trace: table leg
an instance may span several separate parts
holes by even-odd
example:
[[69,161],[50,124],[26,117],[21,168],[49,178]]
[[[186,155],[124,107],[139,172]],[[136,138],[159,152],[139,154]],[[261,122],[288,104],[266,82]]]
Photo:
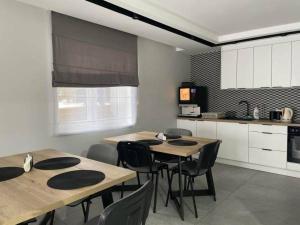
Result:
[[181,156],[179,156],[178,163],[179,171],[178,176],[179,174],[179,194],[180,192],[179,197],[180,199],[179,204],[180,202],[179,208],[179,212],[182,219],[183,221],[184,219],[184,212],[183,197],[182,182],[182,171],[181,160]]

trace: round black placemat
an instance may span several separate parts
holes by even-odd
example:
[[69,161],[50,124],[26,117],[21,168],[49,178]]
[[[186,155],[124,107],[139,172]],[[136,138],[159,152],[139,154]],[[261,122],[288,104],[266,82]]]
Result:
[[37,162],[34,166],[36,169],[47,170],[53,170],[66,168],[74,166],[80,163],[81,160],[79,158],[71,157],[59,157],[57,158],[52,158]]
[[94,185],[99,183],[105,179],[105,174],[99,171],[89,170],[78,170],[74,171],[71,171],[57,175],[53,177],[48,180],[47,185],[52,188],[62,190],[69,190],[81,188]]
[[178,139],[182,137],[183,136],[177,135],[167,134],[163,134],[165,135],[167,139]]
[[0,182],[12,179],[22,175],[24,173],[24,169],[20,167],[4,167],[0,168]]
[[138,142],[139,142],[150,145],[159,145],[163,143],[163,141],[155,139],[141,139],[143,140],[138,140]]
[[185,140],[170,140],[172,141],[168,141],[168,144],[179,146],[191,146],[196,145],[199,143],[195,141]]

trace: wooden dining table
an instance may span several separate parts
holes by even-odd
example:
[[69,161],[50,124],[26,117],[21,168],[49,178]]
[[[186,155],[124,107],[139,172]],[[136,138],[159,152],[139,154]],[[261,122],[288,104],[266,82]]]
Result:
[[[178,146],[169,144],[168,141],[164,141],[162,144],[156,145],[151,145],[150,150],[154,152],[158,152],[173,155],[178,156],[178,165],[179,171],[178,175],[179,185],[179,191],[172,191],[171,197],[173,199],[181,217],[184,221],[184,211],[183,196],[191,196],[191,193],[183,190],[182,177],[182,171],[181,162],[186,158],[194,155],[200,152],[202,147],[210,143],[216,142],[216,139],[210,139],[198,137],[188,136],[182,136],[180,139],[192,141],[196,141],[197,143],[196,145],[188,146]],[[119,136],[105,138],[104,141],[111,144],[116,144],[121,141],[138,141],[148,139],[156,139],[157,132],[143,131],[141,132],[127,134]],[[208,190],[198,190],[195,194],[199,196],[208,195],[213,195],[213,191],[212,191],[209,183],[209,179],[213,179],[211,177],[207,177],[208,183]],[[179,197],[179,200],[176,198]]]
[[[18,224],[39,216],[45,215],[40,224],[46,224],[50,218],[50,214],[54,210],[99,192],[103,191],[102,198],[104,208],[113,202],[112,194],[109,190],[116,185],[136,177],[136,172],[123,168],[78,156],[51,149],[36,151],[30,152],[33,156],[34,162],[57,157],[74,157],[78,158],[82,161],[75,166],[63,169],[51,170],[41,170],[33,168],[31,171],[13,179],[0,182],[0,225],[7,225]],[[96,185],[70,190],[63,190],[53,189],[47,186],[47,181],[54,176],[66,172],[76,170],[94,170],[103,172],[105,175],[105,179]],[[0,158],[0,167],[22,167],[26,153]]]

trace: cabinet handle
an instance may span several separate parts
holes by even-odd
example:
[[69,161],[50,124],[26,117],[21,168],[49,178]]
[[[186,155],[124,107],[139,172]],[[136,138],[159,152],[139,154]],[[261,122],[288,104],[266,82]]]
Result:
[[273,134],[270,132],[261,132],[264,134]]
[[272,151],[272,149],[270,149],[262,148],[263,151]]
[[243,122],[239,122],[239,124],[247,124],[249,123]]

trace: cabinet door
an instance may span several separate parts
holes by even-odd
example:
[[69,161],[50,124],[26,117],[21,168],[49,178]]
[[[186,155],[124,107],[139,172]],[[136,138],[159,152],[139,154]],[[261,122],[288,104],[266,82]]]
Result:
[[217,139],[223,140],[222,141],[219,151],[218,156],[220,158],[228,159],[233,160],[245,162],[248,162],[248,124],[231,123],[223,122],[218,122],[217,125]]
[[292,43],[292,71],[291,86],[300,86],[300,41],[296,41]]
[[240,49],[238,50],[237,67],[237,88],[253,88],[253,48],[246,48],[244,49]]
[[221,89],[237,88],[236,87],[236,82],[237,62],[237,50],[232,50],[230,51],[222,51],[221,56]]
[[272,87],[290,87],[291,83],[291,42],[287,42],[287,43],[274,44],[272,47]]
[[190,130],[192,132],[193,136],[196,136],[196,121],[185,119],[177,119],[177,128],[180,128]]
[[197,121],[197,136],[200,137],[205,138],[216,139],[217,125],[217,123],[212,121]]
[[254,50],[254,88],[269,87],[271,87],[272,75],[271,76],[272,58],[272,52],[271,45],[267,46],[263,46],[255,47]]

